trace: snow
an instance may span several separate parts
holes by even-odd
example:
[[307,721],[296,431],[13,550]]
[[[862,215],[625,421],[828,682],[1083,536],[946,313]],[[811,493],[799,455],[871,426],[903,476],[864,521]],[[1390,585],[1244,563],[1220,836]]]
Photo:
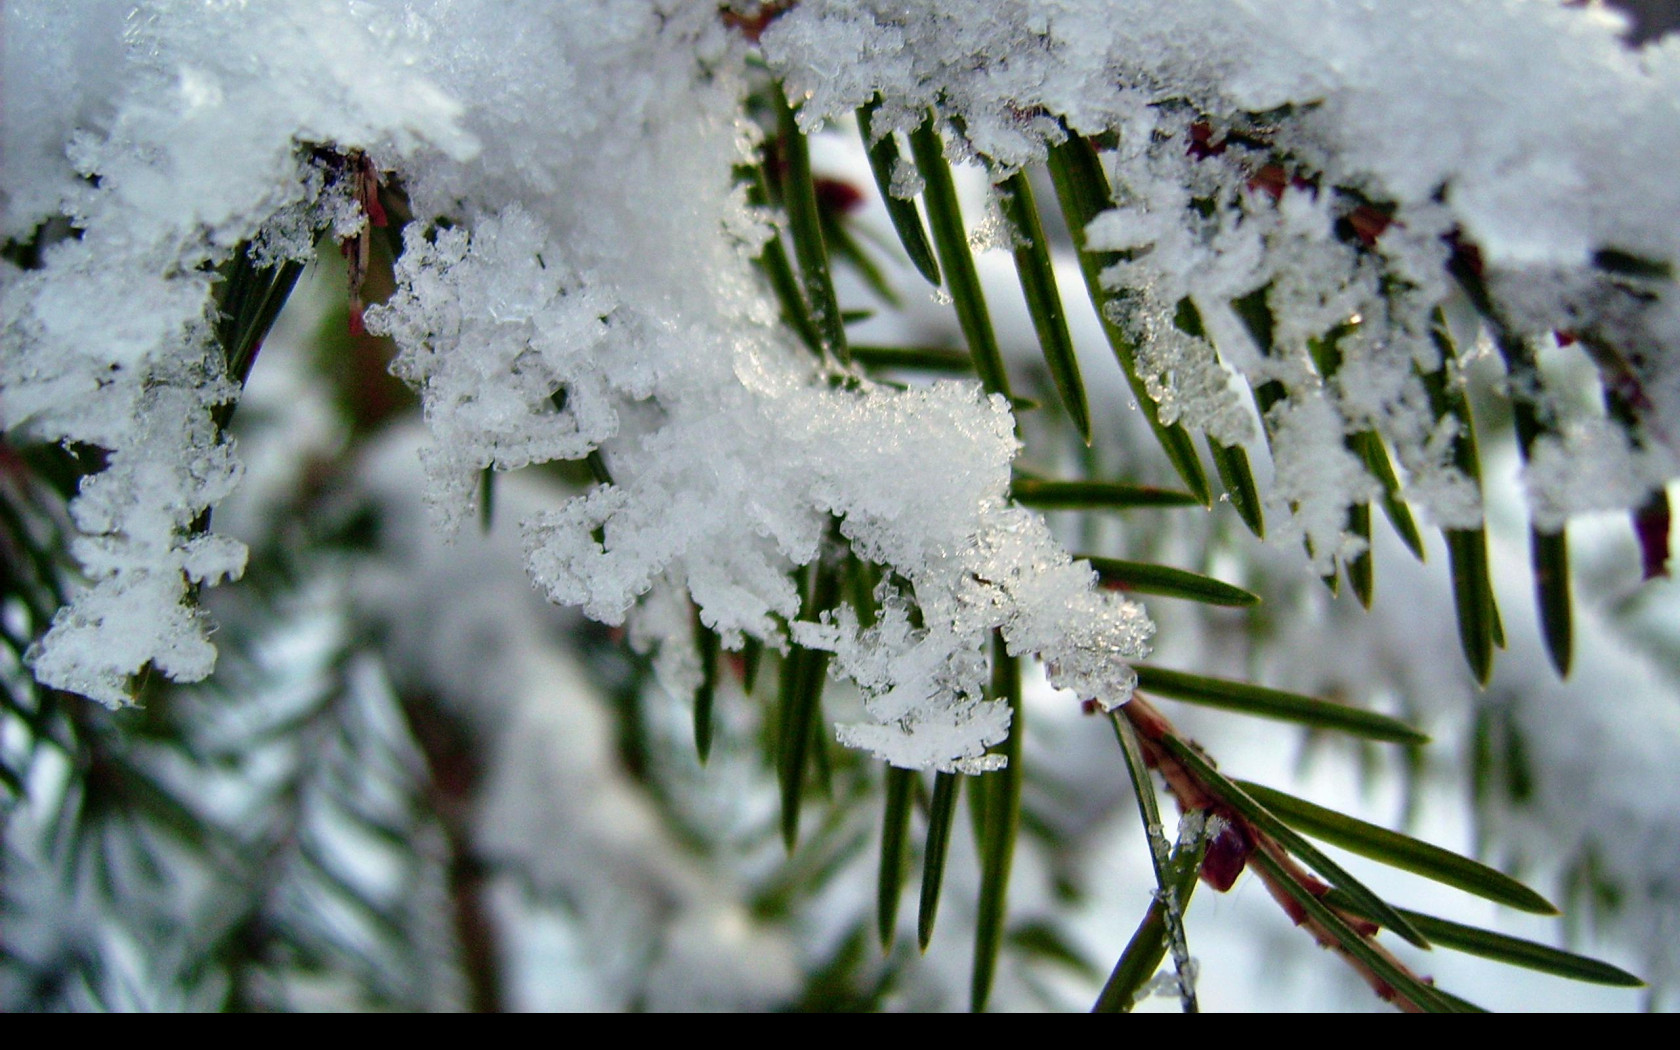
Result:
[[[1042,157],[1069,130],[1089,135],[1119,132],[1118,150],[1106,154],[1117,203],[1086,231],[1099,248],[1130,253],[1108,276],[1138,299],[1128,327],[1157,335],[1180,298],[1193,297],[1226,360],[1256,384],[1280,378],[1293,399],[1320,401],[1319,377],[1304,360],[1307,342],[1357,314],[1364,319],[1368,356],[1362,389],[1334,392],[1330,404],[1350,434],[1373,416],[1410,475],[1409,494],[1442,525],[1469,527],[1481,513],[1463,478],[1427,441],[1433,430],[1412,372],[1441,366],[1428,334],[1436,309],[1450,307],[1444,236],[1453,232],[1477,246],[1501,312],[1523,334],[1601,324],[1624,346],[1668,346],[1679,332],[1670,282],[1631,290],[1644,304],[1630,307],[1594,259],[1607,248],[1655,261],[1680,259],[1680,233],[1672,222],[1680,192],[1666,174],[1680,158],[1680,44],[1671,38],[1636,54],[1622,44],[1618,18],[1544,3],[1415,3],[1396,8],[1291,0],[1224,3],[1140,2],[888,3],[869,0],[801,2],[763,34],[765,53],[806,101],[807,124],[834,119],[879,92],[885,100],[874,128],[907,130],[935,106],[965,151],[984,159],[997,176]],[[1228,440],[1242,429],[1242,413],[1207,402],[1225,396],[1203,344],[1170,337],[1142,356],[1162,408]],[[1279,426],[1268,436],[1318,509],[1294,531],[1312,534],[1362,494],[1327,441],[1318,455]],[[1277,322],[1275,359],[1256,361],[1222,314],[1228,301],[1262,289]],[[1667,423],[1646,428],[1661,454],[1624,455],[1613,468],[1644,492],[1673,475],[1680,447]],[[1659,421],[1680,407],[1671,354],[1652,353],[1635,370]],[[1537,473],[1534,506],[1547,519],[1603,504]],[[1333,235],[1364,199],[1385,205],[1383,228],[1362,245]],[[1569,459],[1577,470],[1604,459]]]
[[[243,569],[243,549],[201,525],[242,471],[214,413],[237,398],[211,334],[217,267],[253,238],[266,258],[302,257],[315,230],[345,236],[360,221],[316,147],[363,151],[406,188],[413,210],[393,300],[367,315],[402,348],[396,371],[420,390],[433,440],[423,453],[436,519],[449,530],[471,517],[480,474],[601,452],[613,481],[524,522],[530,574],[543,594],[615,624],[660,587],[684,590],[730,649],[752,638],[832,649],[835,670],[863,686],[870,720],[840,727],[842,738],[900,765],[978,772],[1008,727],[1005,708],[984,696],[986,638],[1000,630],[1013,653],[1042,656],[1053,683],[1110,706],[1124,701],[1153,629],[1140,607],[1104,591],[1006,491],[1017,444],[1008,405],[962,383],[891,389],[812,360],[783,329],[749,261],[775,231],[733,179],[761,135],[744,113],[749,47],[708,2],[214,4],[157,0],[54,11],[33,2],[5,7],[3,229],[20,238],[50,219],[75,228],[29,272],[4,264],[0,423],[40,440],[98,446],[111,454],[73,505],[85,586],[32,656],[38,678],[117,706],[147,663],[182,681],[209,674],[215,656],[191,593]],[[771,21],[761,47],[812,130],[880,94],[877,133],[906,132],[936,108],[953,156],[980,159],[1000,179],[1072,132],[1119,137],[1104,157],[1116,196],[1085,234],[1118,257],[1108,271],[1163,415],[1266,452],[1234,377],[1281,383],[1289,396],[1263,419],[1276,480],[1268,497],[1283,538],[1306,537],[1321,571],[1359,548],[1342,534],[1348,507],[1374,492],[1343,436],[1374,427],[1395,447],[1412,497],[1441,524],[1468,525],[1481,513],[1472,485],[1451,464],[1419,376],[1445,367],[1430,331],[1455,294],[1443,271],[1452,235],[1476,247],[1495,306],[1519,334],[1588,329],[1626,347],[1650,419],[1638,441],[1619,445],[1588,421],[1541,445],[1528,478],[1541,521],[1640,496],[1675,472],[1680,312],[1667,279],[1607,272],[1605,257],[1680,264],[1680,196],[1680,43],[1629,52],[1604,17],[1537,2],[1409,4],[1399,8],[1277,0],[1183,2],[806,0]],[[854,552],[894,570],[881,622],[864,628],[849,608],[803,620],[791,570],[819,558],[831,519]],[[1258,348],[1230,315],[1230,301],[1258,291],[1274,316],[1273,346]],[[1311,345],[1344,326],[1342,373],[1320,375]],[[649,645],[687,641],[683,616],[641,620]],[[1171,319],[1185,297],[1198,305],[1211,340],[1179,333]],[[1607,493],[1570,482],[1583,463],[1619,480]]]
[[65,25],[61,6],[48,0],[22,0],[6,4],[4,36],[0,36],[0,84],[4,89],[5,119],[0,126],[0,231],[5,238],[27,237],[40,222],[55,215],[78,190],[78,179],[65,148],[74,130],[108,127],[122,65],[122,43],[125,19],[131,5],[127,0],[92,0],[79,6],[74,24]]
[[[411,75],[371,30],[333,4],[160,5],[137,8],[123,20],[121,58],[112,54],[116,7],[89,4],[78,19],[25,4],[6,6],[6,114],[21,113],[16,155],[9,138],[3,187],[7,231],[26,231],[59,212],[82,232],[47,251],[41,269],[21,273],[8,265],[0,292],[0,421],[37,439],[98,446],[111,452],[107,468],[86,483],[71,510],[83,535],[74,547],[89,584],[57,617],[32,660],[38,679],[113,705],[129,702],[129,679],[149,663],[178,680],[202,679],[215,664],[204,620],[188,602],[189,584],[240,574],[245,556],[236,543],[201,532],[195,522],[238,481],[239,467],[210,413],[239,394],[226,378],[209,326],[214,267],[276,214],[296,207],[311,184],[297,153],[301,142],[358,142],[412,150],[426,137],[464,157],[472,145],[452,124],[457,106]],[[97,59],[62,97],[36,80],[30,54]]]
[[[479,473],[605,450],[617,483],[528,523],[532,573],[545,593],[615,623],[663,577],[681,582],[731,646],[749,635],[783,643],[779,624],[799,615],[787,570],[816,556],[825,516],[837,513],[856,548],[903,571],[933,630],[936,673],[899,652],[878,675],[895,728],[871,745],[907,764],[983,769],[982,751],[1006,729],[1002,706],[980,699],[986,672],[978,649],[996,626],[1054,656],[1080,691],[1118,702],[1130,681],[1118,657],[1142,655],[1142,613],[1115,596],[1090,596],[1092,576],[1073,570],[1039,525],[1003,507],[1014,444],[1006,411],[960,386],[921,392],[833,389],[767,321],[770,312],[745,263],[766,235],[729,175],[753,136],[738,114],[739,76],[716,74],[711,91],[693,91],[700,66],[738,56],[740,45],[699,6],[661,13],[657,5],[615,5],[581,38],[576,26],[534,17],[507,38],[484,39],[476,13],[440,8],[414,33],[432,39],[416,98],[481,97],[496,77],[498,108],[478,107],[432,132],[455,156],[437,152],[407,167],[404,142],[380,150],[370,132],[347,129],[330,140],[370,150],[403,173],[417,214],[451,217],[458,225],[438,232],[410,227],[396,298],[368,320],[399,339],[398,372],[421,388],[435,443],[424,453],[440,518],[452,527],[469,515]],[[165,665],[160,656],[181,638],[180,625],[163,622],[162,638],[115,661],[64,633],[47,638],[36,670],[64,682],[101,654],[101,700],[121,701],[123,679],[149,658],[189,679],[208,672],[208,659]],[[191,66],[180,90],[190,110],[216,107],[225,89]],[[505,86],[509,49],[547,55],[551,75]],[[1084,635],[1098,661],[1052,629],[1061,609],[1099,613]],[[282,147],[309,138],[309,111],[260,125]],[[205,217],[157,185],[151,205],[161,215],[189,228]],[[280,191],[244,205],[247,227],[295,202]],[[1066,582],[1051,587],[1052,612],[1019,608],[1023,597],[1047,585],[1019,565]],[[157,530],[169,538],[212,500],[202,497]],[[967,572],[989,571],[1002,582],[961,590]],[[648,134],[629,139],[614,130],[639,114]],[[855,441],[863,432],[886,439],[869,457]],[[178,307],[202,312],[208,281]],[[923,470],[895,470],[909,449],[923,457]],[[191,142],[201,152],[217,142],[214,126]],[[616,76],[623,67],[650,70],[650,80]],[[504,147],[473,155],[462,144],[475,141]],[[577,117],[557,125],[547,116],[563,108]],[[541,122],[550,133],[536,140],[522,132]],[[102,609],[89,624],[118,626]],[[312,183],[294,176],[288,194]]]

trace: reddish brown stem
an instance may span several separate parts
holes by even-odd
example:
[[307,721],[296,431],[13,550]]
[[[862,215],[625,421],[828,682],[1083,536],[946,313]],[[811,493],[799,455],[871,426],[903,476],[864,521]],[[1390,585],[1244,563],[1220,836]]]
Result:
[[504,1009],[498,933],[488,906],[488,876],[471,839],[471,816],[483,774],[479,759],[464,727],[442,709],[432,697],[410,695],[404,697],[404,713],[427,764],[430,780],[429,800],[445,834],[449,851],[448,877],[455,932],[471,1012],[496,1013]]
[[[1167,751],[1163,743],[1170,738],[1195,748],[1160,711],[1141,696],[1135,696],[1121,709],[1139,736],[1148,764],[1158,771],[1183,812],[1204,811],[1230,825],[1232,832],[1225,837],[1240,851],[1264,851],[1288,880],[1315,897],[1322,897],[1330,888],[1303,868],[1274,838],[1257,828],[1220,796],[1217,787],[1201,780]],[[1320,945],[1339,954],[1366,982],[1380,998],[1407,1012],[1422,1012],[1418,1006],[1347,951],[1330,930],[1309,915],[1272,872],[1257,868],[1256,873],[1293,923],[1308,930]],[[1404,973],[1412,972],[1374,939],[1381,928],[1365,918],[1334,908],[1336,914],[1374,949]],[[1219,869],[1211,872],[1204,861],[1203,880],[1220,892],[1227,890],[1241,871],[1245,857],[1220,854]]]

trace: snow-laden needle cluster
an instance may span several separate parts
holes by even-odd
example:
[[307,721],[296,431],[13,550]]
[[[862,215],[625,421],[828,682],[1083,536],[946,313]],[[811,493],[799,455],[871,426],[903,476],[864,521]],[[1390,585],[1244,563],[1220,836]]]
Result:
[[[613,481],[525,524],[532,579],[551,597],[618,624],[655,588],[686,591],[729,648],[752,638],[833,650],[835,668],[862,687],[872,721],[841,728],[843,738],[903,766],[978,771],[1007,728],[1008,710],[984,697],[986,639],[1000,629],[1012,652],[1041,655],[1055,683],[1108,705],[1124,701],[1152,627],[1138,606],[1106,591],[1007,495],[1016,442],[1007,403],[963,382],[893,390],[835,373],[798,347],[749,263],[775,231],[733,175],[755,158],[760,132],[744,115],[752,45],[704,0],[503,3],[153,2],[62,5],[26,0],[4,6],[2,232],[16,241],[70,227],[34,269],[0,272],[0,424],[33,437],[107,451],[73,505],[86,586],[56,619],[33,657],[39,679],[117,705],[146,663],[183,681],[207,675],[215,657],[190,592],[243,569],[243,548],[202,525],[240,471],[214,410],[238,397],[213,338],[215,269],[247,242],[262,259],[309,258],[317,230],[351,236],[365,217],[321,151],[363,151],[404,186],[413,210],[392,300],[367,314],[402,350],[395,370],[420,390],[435,442],[425,456],[439,522],[453,529],[470,515],[480,473],[602,452]],[[1114,257],[1104,282],[1126,292],[1126,325],[1163,416],[1263,453],[1240,377],[1282,389],[1265,420],[1275,467],[1273,502],[1323,560],[1345,553],[1346,507],[1370,498],[1373,483],[1342,437],[1374,428],[1394,446],[1410,479],[1407,494],[1449,526],[1479,520],[1479,499],[1451,461],[1421,378],[1444,367],[1433,332],[1454,304],[1445,266],[1471,244],[1494,304],[1514,331],[1586,331],[1617,347],[1648,411],[1632,435],[1538,391],[1556,423],[1534,460],[1534,503],[1548,523],[1585,506],[1632,503],[1672,472],[1679,313],[1662,270],[1680,260],[1679,47],[1630,54],[1594,16],[1538,4],[1407,3],[1392,10],[1303,2],[804,2],[769,23],[761,50],[810,128],[881,96],[876,132],[908,131],[937,109],[956,151],[1007,175],[1071,133],[1110,137],[1114,206],[1080,235]],[[848,607],[804,621],[790,570],[819,558],[832,520],[856,554],[891,569],[877,596],[883,615],[866,629]],[[1263,347],[1230,304],[1259,295],[1272,321]],[[1342,364],[1330,382],[1309,355],[1333,331]],[[1188,300],[1206,324],[1200,335],[1173,323]],[[1590,492],[1567,481],[1585,463],[1602,482]]]

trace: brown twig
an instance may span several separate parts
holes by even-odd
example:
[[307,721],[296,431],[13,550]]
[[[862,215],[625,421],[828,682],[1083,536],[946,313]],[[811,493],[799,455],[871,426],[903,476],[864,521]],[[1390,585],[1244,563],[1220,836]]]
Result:
[[488,902],[489,879],[471,838],[471,817],[483,775],[479,757],[464,727],[430,696],[406,695],[402,706],[410,729],[426,761],[430,781],[428,799],[445,834],[449,852],[448,878],[455,934],[468,995],[468,1008],[475,1013],[495,1013],[504,1010],[500,943]]
[[[1204,812],[1225,825],[1203,861],[1202,880],[1221,893],[1229,889],[1253,852],[1262,852],[1272,862],[1254,871],[1294,924],[1306,928],[1320,945],[1339,954],[1365,981],[1379,997],[1406,1012],[1422,1012],[1422,1007],[1400,992],[1351,953],[1334,932],[1307,912],[1284,885],[1286,880],[1315,898],[1322,898],[1330,887],[1309,873],[1273,838],[1242,816],[1229,801],[1221,797],[1217,786],[1208,784],[1170,754],[1164,744],[1169,738],[1194,747],[1157,708],[1136,694],[1121,710],[1140,738],[1148,764],[1159,772],[1183,812]],[[1374,940],[1381,927],[1359,915],[1331,908],[1356,934],[1400,971],[1412,976],[1413,972]],[[1428,978],[1416,977],[1421,984],[1429,984]]]

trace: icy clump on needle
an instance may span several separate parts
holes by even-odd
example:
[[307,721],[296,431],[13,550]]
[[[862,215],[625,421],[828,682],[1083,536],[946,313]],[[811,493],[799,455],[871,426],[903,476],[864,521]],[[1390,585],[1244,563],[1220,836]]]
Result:
[[[1125,700],[1150,627],[1139,606],[1095,589],[1095,576],[1053,543],[1041,520],[1008,502],[1010,463],[1018,447],[1007,405],[967,383],[897,391],[830,370],[789,336],[749,263],[770,232],[735,180],[734,166],[754,159],[757,131],[741,117],[745,42],[724,27],[709,4],[622,3],[578,8],[565,19],[480,19],[445,5],[429,12],[429,75],[458,97],[497,97],[499,106],[469,110],[464,125],[487,147],[470,165],[438,160],[403,172],[416,215],[391,302],[368,313],[369,324],[395,336],[402,351],[396,369],[420,388],[435,446],[427,455],[438,510],[458,522],[479,471],[598,452],[612,481],[524,523],[530,573],[544,594],[611,625],[632,620],[636,639],[655,646],[692,645],[689,618],[643,608],[651,596],[685,590],[729,649],[754,639],[834,650],[833,671],[861,685],[871,722],[841,727],[841,738],[900,765],[975,772],[997,765],[984,751],[1007,734],[1008,705],[985,698],[987,641],[999,629],[1015,652],[1042,652],[1062,685],[1109,704]],[[820,620],[802,607],[792,570],[828,555],[831,527],[861,556],[891,569],[884,619],[865,629],[846,605]],[[450,220],[427,230],[426,216]]]
[[[244,552],[199,525],[239,473],[213,410],[237,396],[211,335],[215,268],[252,240],[266,260],[305,256],[314,230],[348,233],[360,219],[309,147],[361,151],[401,179],[413,211],[395,299],[367,319],[398,339],[400,372],[420,390],[435,443],[425,455],[440,518],[460,522],[481,472],[594,453],[612,481],[526,525],[530,571],[546,594],[616,624],[657,588],[684,590],[731,648],[748,638],[826,646],[863,686],[875,721],[845,734],[902,765],[981,769],[1005,717],[983,694],[985,637],[999,629],[1013,652],[1042,654],[1055,681],[1102,703],[1123,702],[1149,627],[1138,608],[1105,592],[1005,495],[1014,441],[1004,406],[963,385],[895,392],[815,361],[792,340],[749,262],[772,233],[732,173],[756,158],[758,129],[743,115],[749,48],[709,0],[214,4],[152,0],[124,22],[118,59],[51,100],[18,101],[47,78],[5,80],[9,156],[0,174],[8,233],[55,218],[77,229],[28,273],[0,263],[0,422],[36,437],[111,451],[74,506],[88,587],[56,621],[33,661],[40,678],[117,704],[128,675],[148,661],[180,679],[206,674],[214,654],[187,599],[190,585],[239,573]],[[939,0],[802,0],[771,22],[761,41],[808,128],[880,95],[877,131],[908,132],[934,107],[959,135],[952,150],[1012,171],[1072,132],[1104,138],[1114,206],[1082,233],[1114,258],[1105,275],[1155,395],[1171,415],[1230,443],[1253,443],[1256,430],[1228,375],[1282,391],[1265,419],[1280,477],[1272,498],[1323,561],[1352,553],[1336,539],[1347,505],[1370,498],[1372,485],[1344,438],[1375,431],[1396,451],[1416,497],[1444,524],[1467,527],[1481,517],[1476,487],[1452,465],[1452,420],[1437,420],[1424,379],[1448,367],[1438,315],[1454,293],[1445,266],[1477,267],[1494,307],[1519,336],[1566,328],[1618,348],[1646,415],[1626,492],[1672,472],[1680,398],[1680,307],[1662,268],[1680,263],[1680,205],[1679,44],[1630,55],[1593,16],[1534,3],[1351,5],[1322,0]],[[790,572],[823,556],[831,529],[892,571],[880,623],[803,615]],[[55,32],[91,54],[112,48],[114,7],[51,19],[29,2],[5,6],[7,70],[64,65]],[[1619,445],[1565,437],[1542,446],[1531,479],[1562,516],[1579,496],[1554,484],[1578,455],[1623,456]],[[658,616],[638,636],[685,645],[680,617]]]
[[[451,532],[475,512],[481,474],[485,469],[512,470],[540,462],[580,459],[617,430],[617,413],[600,392],[601,368],[588,358],[599,349],[614,303],[598,292],[575,289],[563,257],[532,218],[515,203],[501,217],[484,220],[470,236],[463,228],[439,231],[429,240],[417,223],[405,230],[405,248],[396,268],[403,291],[371,315],[405,346],[392,371],[421,390],[426,416],[436,441],[421,454],[433,487],[431,505]],[[451,304],[443,315],[416,309],[420,299]],[[414,328],[420,317],[427,321],[424,330]]]
[[[894,569],[903,586],[884,585],[882,619],[863,629],[849,605],[817,621],[794,620],[793,641],[837,654],[833,669],[859,684],[873,723],[842,726],[840,738],[899,765],[976,772],[996,766],[983,750],[1007,733],[1008,706],[982,696],[988,676],[985,647],[992,631],[1000,628],[1013,651],[1043,653],[1058,684],[1112,705],[1130,696],[1128,659],[1143,656],[1150,627],[1140,608],[1116,595],[1093,593],[1094,574],[1055,545],[1040,518],[1007,503],[1010,461],[1017,447],[1006,405],[969,384],[944,383],[920,390],[834,389],[781,347],[763,347],[751,363],[759,372],[751,388],[722,392],[702,419],[679,407],[659,433],[643,439],[652,456],[613,456],[615,483],[531,524],[532,572],[555,600],[582,605],[592,616],[617,623],[659,578],[683,581],[700,606],[702,619],[734,647],[744,633],[777,641],[772,613],[793,620],[800,612],[786,569],[822,556],[821,532],[831,514],[856,554]],[[912,598],[922,623],[911,624]]]
[[862,630],[849,606],[819,623],[795,623],[794,641],[836,653],[836,666],[860,685],[874,723],[841,727],[841,739],[901,766],[930,766],[977,773],[1002,763],[981,746],[1003,739],[1009,720],[1007,705],[981,696],[988,676],[985,646],[993,630],[1001,630],[1012,654],[1041,654],[1055,684],[1110,707],[1129,698],[1134,678],[1126,660],[1143,657],[1152,626],[1138,606],[1114,595],[1094,591],[1095,575],[1087,563],[1076,563],[1053,541],[1041,517],[1008,502],[1009,464],[1016,448],[1006,403],[997,395],[981,400],[972,384],[944,384],[911,391],[879,390],[814,407],[810,448],[793,462],[806,464],[809,498],[843,518],[840,528],[859,556],[891,566],[907,581],[922,623],[914,628],[906,596],[889,581],[882,583],[879,622]]
[[125,17],[133,6],[129,0],[81,0],[74,24],[67,27],[57,0],[10,0],[0,12],[0,91],[4,91],[4,120],[0,122],[0,238],[27,238],[41,221],[58,214],[62,201],[78,194],[78,175],[63,148],[75,129],[99,127],[109,120],[121,74]]
[[[1334,0],[802,0],[763,33],[765,53],[805,104],[800,120],[811,127],[882,95],[875,131],[909,130],[935,109],[958,147],[1003,173],[1042,157],[1069,132],[1101,138],[1115,206],[1087,229],[1093,249],[1119,253],[1105,280],[1120,295],[1118,323],[1138,342],[1142,377],[1166,413],[1225,442],[1254,443],[1252,429],[1230,402],[1220,365],[1283,397],[1264,422],[1288,491],[1272,491],[1274,535],[1313,537],[1319,570],[1331,567],[1322,526],[1370,494],[1334,443],[1298,423],[1306,417],[1351,437],[1370,430],[1383,437],[1403,465],[1409,495],[1445,527],[1472,528],[1482,517],[1476,484],[1458,469],[1422,378],[1452,367],[1436,337],[1459,292],[1448,262],[1486,289],[1492,314],[1519,340],[1543,341],[1555,330],[1588,333],[1604,374],[1640,405],[1636,439],[1617,452],[1603,441],[1549,440],[1529,483],[1532,510],[1550,522],[1604,502],[1567,476],[1611,459],[1622,493],[1651,491],[1680,467],[1680,354],[1680,225],[1668,219],[1680,211],[1680,37],[1634,52],[1616,36],[1621,24],[1606,12],[1533,2],[1350,4]],[[1534,397],[1542,421],[1562,416],[1562,400],[1517,378],[1518,395]],[[1184,301],[1197,306],[1205,333],[1174,331]],[[1337,338],[1340,367],[1323,351]],[[1264,332],[1246,322],[1265,312]]]
[[[80,236],[53,244],[33,271],[0,262],[0,427],[39,440],[105,449],[105,467],[84,480],[70,510],[79,535],[71,546],[86,580],[30,656],[39,680],[114,705],[130,702],[129,679],[149,663],[177,681],[207,676],[216,656],[188,591],[243,572],[244,546],[203,529],[203,515],[236,484],[241,469],[212,412],[238,396],[213,335],[215,268],[276,215],[307,210],[324,183],[301,158],[302,144],[335,141],[401,152],[428,143],[465,157],[471,145],[454,127],[455,106],[397,62],[405,42],[351,19],[339,4],[321,3],[222,5],[154,3],[117,13],[109,6],[9,4],[4,8],[6,159],[0,175],[6,235],[24,237],[51,218],[72,223]],[[36,79],[63,65],[65,53],[104,59],[59,91]]]

